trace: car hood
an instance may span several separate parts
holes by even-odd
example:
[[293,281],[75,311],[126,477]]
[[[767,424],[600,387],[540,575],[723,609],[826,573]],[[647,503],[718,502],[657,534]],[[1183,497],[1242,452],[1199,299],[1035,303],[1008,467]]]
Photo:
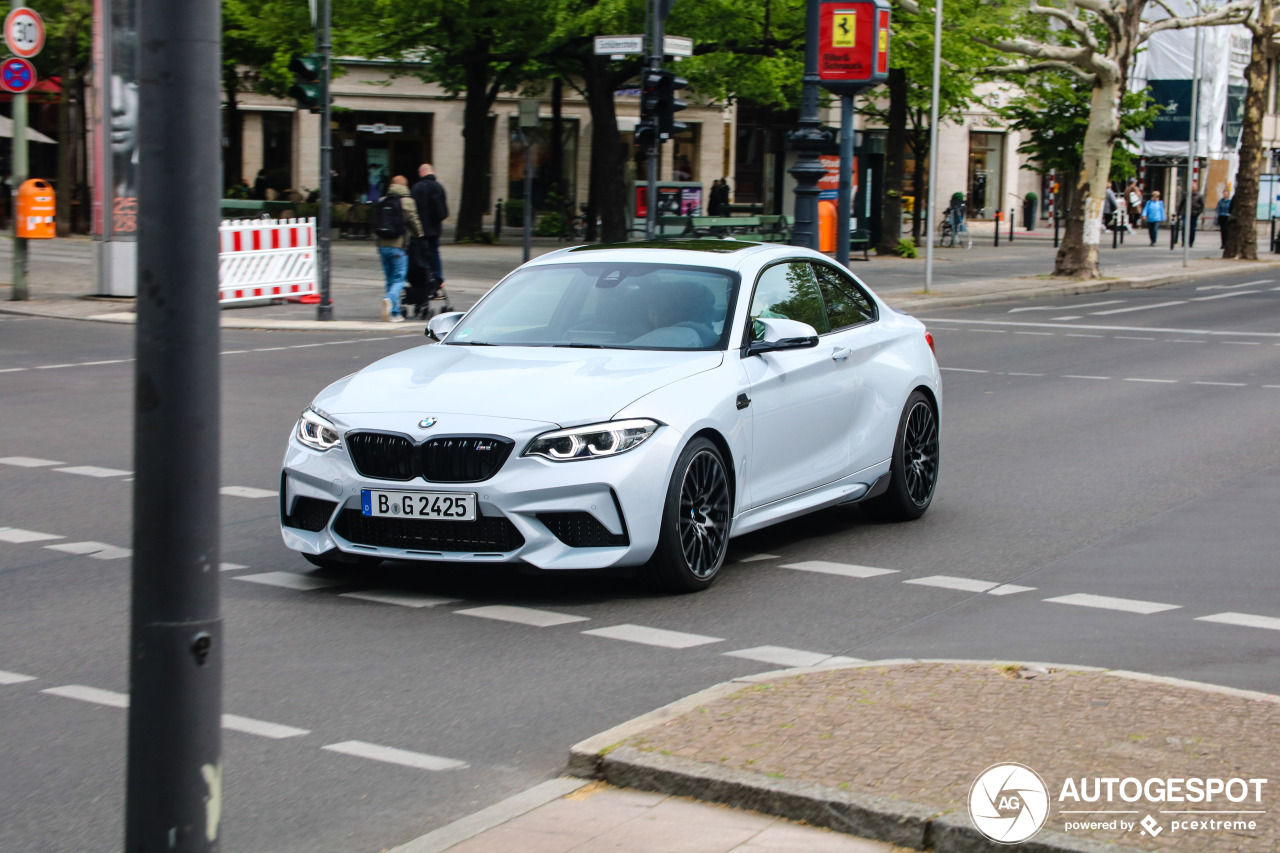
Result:
[[411,349],[382,359],[330,386],[315,399],[316,407],[338,417],[364,413],[412,412],[423,415],[464,414],[538,421],[565,427],[606,420],[633,401],[677,380],[718,367],[723,361],[723,352],[689,352],[529,347],[486,347],[431,345]]

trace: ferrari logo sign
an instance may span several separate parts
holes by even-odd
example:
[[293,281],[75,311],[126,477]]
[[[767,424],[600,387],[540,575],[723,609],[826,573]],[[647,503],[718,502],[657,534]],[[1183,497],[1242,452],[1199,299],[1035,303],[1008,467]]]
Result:
[[833,11],[833,21],[831,47],[836,48],[851,48],[856,46],[856,28],[857,14],[856,10],[842,10],[838,9]]

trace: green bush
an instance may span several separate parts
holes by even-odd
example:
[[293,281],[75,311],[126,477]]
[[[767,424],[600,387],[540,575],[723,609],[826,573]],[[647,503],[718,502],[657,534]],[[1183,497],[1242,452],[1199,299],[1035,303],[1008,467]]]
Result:
[[918,253],[913,239],[909,238],[901,238],[898,243],[896,252],[900,257],[913,259],[918,257]]
[[1034,192],[1030,192],[1025,195],[1026,200],[1033,202],[1038,201],[1038,195]]
[[504,222],[504,226],[517,227],[523,227],[523,219],[524,203],[523,199],[508,199],[503,203]]
[[544,237],[552,237],[559,236],[561,232],[563,224],[563,220],[561,214],[554,212],[548,212],[540,215],[537,221],[535,229],[535,236]]

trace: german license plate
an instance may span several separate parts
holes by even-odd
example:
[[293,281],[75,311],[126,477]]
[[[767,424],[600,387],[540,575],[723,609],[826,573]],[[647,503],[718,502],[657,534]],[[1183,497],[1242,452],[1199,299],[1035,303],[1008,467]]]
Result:
[[361,492],[362,515],[374,517],[399,517],[419,519],[454,521],[473,521],[476,517],[476,495],[472,493],[410,492],[373,490],[365,489]]

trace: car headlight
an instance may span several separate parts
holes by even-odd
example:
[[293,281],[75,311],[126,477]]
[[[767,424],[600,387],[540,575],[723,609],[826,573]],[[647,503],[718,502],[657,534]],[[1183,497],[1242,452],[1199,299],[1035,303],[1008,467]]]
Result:
[[296,434],[299,441],[310,448],[321,451],[325,451],[337,445],[341,441],[336,427],[332,422],[309,406],[302,413],[297,425]]
[[540,456],[553,461],[572,461],[613,456],[626,452],[641,444],[657,430],[660,424],[647,418],[626,420],[582,426],[545,433],[533,439],[524,451],[522,456]]

